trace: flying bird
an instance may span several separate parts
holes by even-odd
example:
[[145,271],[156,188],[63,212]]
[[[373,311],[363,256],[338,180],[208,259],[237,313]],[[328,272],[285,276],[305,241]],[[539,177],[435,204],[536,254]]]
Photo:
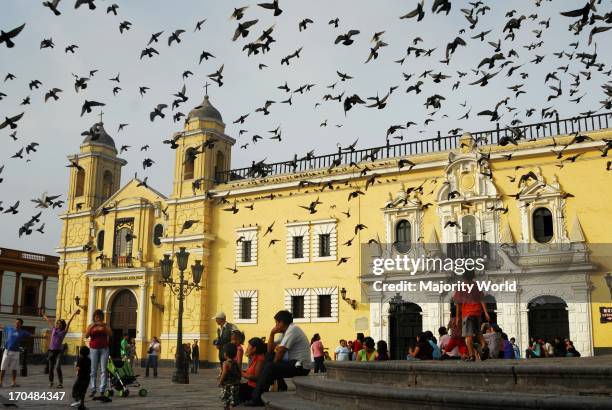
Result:
[[180,35],[185,32],[185,30],[180,29],[176,30],[169,36],[168,41],[168,46],[172,46],[172,42],[176,41],[176,43],[180,43],[181,42]]
[[418,3],[416,8],[406,14],[399,17],[401,19],[407,19],[417,17],[417,21],[421,21],[424,17],[425,13],[423,8],[424,4],[424,0],[423,0],[419,3]]
[[169,106],[165,105],[167,104],[158,104],[153,110],[150,114],[150,120],[152,123],[157,116],[158,116],[162,118],[162,119],[165,118],[165,114],[161,111]]
[[61,15],[61,13],[58,9],[58,6],[61,0],[54,0],[50,1],[46,1],[42,3],[44,5],[43,6],[47,7],[57,16]]
[[7,48],[12,48],[16,45],[15,44],[12,40],[13,39],[22,31],[26,24],[24,22],[24,24],[7,32],[0,30],[0,44],[5,43]]
[[258,7],[259,6],[266,9],[273,10],[274,12],[274,17],[278,16],[282,13],[282,9],[280,9],[278,0],[275,0],[271,3],[258,3]]
[[239,23],[237,28],[236,29],[232,38],[232,41],[235,41],[240,37],[244,38],[248,36],[249,32],[249,28],[254,25],[258,22],[257,18],[256,20],[245,21],[244,23]]
[[92,101],[85,100],[82,106],[81,115],[80,114],[81,118],[85,113],[91,113],[92,111],[92,107],[96,107],[105,106],[105,104],[100,102]]
[[22,113],[12,117],[5,117],[5,119],[0,125],[0,129],[3,129],[8,126],[12,130],[17,128],[17,122],[23,117],[24,113],[22,111]]
[[76,0],[75,7],[73,8],[78,9],[81,5],[86,4],[87,4],[90,10],[94,10],[96,9],[95,0]]
[[352,37],[359,34],[361,32],[358,30],[350,30],[345,34],[344,34],[337,36],[334,43],[337,44],[341,43],[346,46],[348,46],[354,43],[354,41]]

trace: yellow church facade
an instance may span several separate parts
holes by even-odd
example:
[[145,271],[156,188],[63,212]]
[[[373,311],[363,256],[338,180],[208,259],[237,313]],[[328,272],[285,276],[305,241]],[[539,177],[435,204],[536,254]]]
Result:
[[[79,307],[87,313],[76,318],[66,339],[73,355],[96,308],[104,310],[116,340],[128,333],[137,341],[139,357],[146,357],[146,348],[153,335],[162,341],[162,359],[173,359],[176,349],[178,300],[161,283],[160,259],[185,247],[190,256],[189,265],[200,259],[205,268],[200,288],[186,297],[183,325],[183,342],[200,341],[200,360],[217,361],[213,340],[216,336],[215,313],[221,311],[249,337],[268,336],[276,310],[289,309],[308,336],[319,333],[331,352],[341,338],[353,339],[358,331],[389,343],[393,357],[401,358],[416,333],[446,325],[450,317],[452,292],[429,290],[414,292],[390,285],[428,280],[433,283],[452,280],[452,273],[435,269],[421,270],[415,275],[389,269],[383,276],[371,273],[373,256],[467,256],[483,257],[487,266],[478,275],[496,284],[516,282],[516,292],[488,292],[487,305],[497,324],[525,350],[530,337],[569,337],[584,356],[612,352],[612,324],[604,317],[605,307],[611,307],[612,265],[606,243],[612,242],[607,222],[612,202],[610,163],[600,150],[612,136],[609,113],[505,130],[452,136],[363,150],[350,148],[325,156],[312,156],[276,164],[254,163],[251,168],[231,169],[231,150],[236,140],[226,134],[221,114],[207,98],[190,112],[183,130],[173,135],[175,162],[173,190],[167,197],[136,178],[120,187],[121,167],[127,163],[119,157],[114,141],[99,122],[97,139],[85,138],[78,154],[69,157],[76,166],[70,169],[69,201],[59,245],[60,262],[57,307],[58,317],[67,317]],[[516,143],[497,144],[500,138],[515,135]]]

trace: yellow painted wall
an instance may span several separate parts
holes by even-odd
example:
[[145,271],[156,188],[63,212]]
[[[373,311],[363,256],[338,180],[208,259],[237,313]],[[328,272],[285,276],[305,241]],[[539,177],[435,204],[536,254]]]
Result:
[[[421,202],[434,204],[424,212],[423,235],[426,242],[434,230],[441,239],[442,234],[434,200],[444,178],[444,168],[448,162],[448,151],[410,158],[418,164],[434,164],[431,168],[397,171],[396,160],[366,164],[374,172],[395,169],[392,173],[380,176],[375,184],[365,191],[366,177],[359,177],[348,167],[269,178],[264,182],[243,181],[213,186],[214,155],[217,150],[223,152],[229,165],[232,141],[222,140],[198,158],[194,178],[206,178],[204,189],[195,193],[201,199],[189,201],[194,195],[190,181],[181,181],[185,148],[200,145],[214,133],[223,134],[223,125],[209,121],[192,121],[187,125],[176,152],[175,181],[172,197],[167,198],[151,189],[136,186],[138,181],[132,180],[101,206],[112,206],[114,210],[103,216],[95,202],[77,212],[72,205],[79,199],[72,199],[64,224],[60,245],[62,257],[58,295],[58,313],[65,318],[75,309],[74,296],[80,296],[82,305],[88,305],[89,286],[94,283],[107,288],[129,286],[138,294],[138,285],[145,285],[146,333],[140,336],[145,340],[176,331],[177,298],[159,284],[159,261],[165,253],[175,253],[181,245],[191,250],[190,264],[200,258],[206,267],[203,279],[203,289],[186,297],[184,333],[201,335],[201,360],[216,360],[216,351],[211,343],[217,327],[211,317],[218,311],[224,311],[233,322],[234,290],[258,290],[258,320],[256,324],[238,324],[248,338],[268,335],[276,312],[284,307],[284,289],[291,288],[346,287],[348,297],[359,302],[356,310],[339,298],[338,323],[299,323],[308,336],[319,333],[331,352],[340,338],[353,339],[357,330],[368,334],[369,306],[364,300],[360,277],[360,244],[374,238],[385,239],[385,228],[382,208],[389,197],[410,186],[419,186],[425,181]],[[497,159],[490,162],[495,184],[502,195],[518,193],[517,180],[513,183],[507,177],[518,176],[538,166],[547,183],[557,177],[563,190],[575,196],[566,200],[565,224],[569,233],[578,217],[587,243],[611,243],[607,223],[612,195],[609,189],[612,173],[606,170],[607,160],[594,148],[568,147],[566,155],[585,152],[575,163],[565,163],[562,169],[548,146],[553,140],[547,139],[534,142],[522,142],[519,147],[484,147],[481,152],[513,151],[539,148],[543,151],[526,157],[515,156],[511,160]],[[95,246],[97,231],[105,229],[104,254],[112,255],[114,225],[116,218],[135,218],[134,255],[141,248],[141,260],[135,261],[133,269],[149,272],[145,278],[119,279],[104,282],[85,278],[84,271],[102,272],[97,251],[66,250],[90,242]],[[287,222],[332,219],[337,219],[337,259],[332,261],[287,264],[286,257]],[[235,275],[228,268],[233,268],[236,260],[236,228],[259,225],[257,265],[240,267]],[[612,347],[612,324],[599,324],[599,303],[592,303],[593,341],[595,347]],[[309,187],[272,188],[272,184],[311,179],[337,175],[346,179],[333,185],[334,190]],[[592,300],[605,301],[607,289],[602,272],[612,271],[609,261],[601,260],[598,272],[592,275]],[[501,221],[507,221],[517,242],[521,240],[519,207],[513,198],[502,198],[509,211]],[[207,188],[230,193],[228,200],[241,208],[237,214],[225,211],[230,205],[220,204],[218,199],[207,200],[202,196]],[[112,160],[113,154],[105,151],[103,156],[81,163],[90,173],[95,167],[118,166]],[[165,226],[165,242],[160,246],[152,245],[152,229],[158,222]],[[171,338],[162,341],[162,358],[173,358],[175,341]],[[88,315],[81,315],[73,325],[72,332],[85,331]],[[306,206],[317,198],[322,202],[314,215],[297,205]],[[270,190],[253,193],[237,193],[243,188],[256,188],[266,183]],[[86,187],[85,196],[97,197],[98,184],[94,181]],[[596,139],[612,137],[612,130],[587,134]],[[359,188],[367,194],[348,201],[348,193]],[[199,220],[197,224],[181,233],[185,220]],[[163,313],[148,300],[155,293],[157,303],[165,305]],[[96,307],[103,307],[104,290],[98,290]],[[355,235],[354,229],[358,222],[368,227]],[[146,345],[143,341],[138,352],[140,357],[145,357]],[[73,346],[84,342],[79,338],[67,338]],[[273,223],[274,231],[264,237],[265,228]],[[567,143],[571,137],[555,138],[558,144]],[[356,322],[367,324],[365,328],[356,330]],[[268,246],[271,238],[280,240],[274,246]],[[92,147],[81,147],[81,154],[89,152]],[[341,257],[349,258],[347,263],[337,264]],[[341,245],[354,237],[352,246]],[[75,179],[72,175],[70,179],[72,193]],[[293,273],[304,272],[300,280]],[[254,211],[244,208],[253,203]],[[113,274],[130,275],[129,268],[126,272]],[[350,218],[341,213],[348,210]],[[274,193],[274,200],[266,196]]]

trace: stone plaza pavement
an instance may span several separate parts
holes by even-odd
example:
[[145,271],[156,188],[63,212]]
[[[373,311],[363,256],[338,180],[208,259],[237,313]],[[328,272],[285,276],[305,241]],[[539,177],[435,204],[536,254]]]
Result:
[[[119,408],[140,409],[223,409],[220,398],[221,389],[216,386],[217,369],[200,369],[199,374],[190,374],[190,384],[186,385],[171,384],[172,368],[160,368],[158,378],[140,376],[138,380],[148,391],[147,397],[139,397],[137,393],[139,388],[131,387],[129,397],[112,396],[112,402],[104,403],[87,399],[86,404],[87,408],[96,409],[115,409]],[[4,387],[0,389],[1,403],[5,406],[12,404],[16,404],[18,408],[70,409],[69,405],[74,401],[71,396],[71,389],[75,378],[72,365],[63,365],[64,379],[64,389],[48,388],[48,375],[44,374],[42,366],[36,366],[30,365],[28,369],[28,377],[18,377],[18,388],[9,388],[10,379],[5,376]],[[28,400],[9,401],[11,391],[14,397],[16,392],[63,392],[67,393],[62,401]],[[144,375],[144,369],[137,368],[134,373]]]

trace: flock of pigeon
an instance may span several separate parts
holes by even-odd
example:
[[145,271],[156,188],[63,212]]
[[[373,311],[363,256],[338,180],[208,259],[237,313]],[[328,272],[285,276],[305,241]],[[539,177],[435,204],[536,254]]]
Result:
[[[402,92],[400,86],[405,84],[405,93],[429,110],[421,124],[426,127],[437,119],[455,116],[457,123],[475,116],[516,130],[513,136],[501,138],[500,145],[515,144],[523,137],[518,128],[525,119],[539,114],[542,119],[553,118],[557,112],[554,101],[562,98],[581,107],[586,94],[582,86],[596,76],[612,77],[612,68],[606,60],[610,55],[604,33],[612,29],[612,10],[608,0],[590,0],[574,10],[575,2],[567,2],[569,10],[551,16],[545,8],[552,0],[532,0],[541,12],[526,15],[515,9],[506,10],[504,27],[489,26],[487,19],[492,9],[523,3],[509,2],[444,0],[418,1],[411,0],[407,11],[396,17],[401,21],[412,22],[416,28],[431,15],[460,15],[465,25],[443,44],[432,44],[418,35],[411,38],[404,55],[390,59],[398,70],[397,84],[374,96],[361,95],[350,86],[355,74],[336,70],[331,84],[316,84],[308,82],[291,87],[286,80],[270,86],[280,98],[268,99],[260,106],[239,115],[231,123],[239,128],[237,135],[241,149],[249,149],[265,137],[247,129],[250,119],[257,115],[270,116],[281,103],[291,107],[300,95],[318,93],[312,110],[332,110],[339,105],[347,121],[359,109],[383,110]],[[264,25],[262,16],[283,20],[283,7],[289,7],[291,3],[275,1],[228,8],[228,18],[235,29],[232,38],[213,40],[240,47],[245,58],[260,57],[259,70],[265,70],[269,65],[292,66],[296,60],[304,58],[304,47],[291,48],[279,61],[271,61],[266,55],[276,47],[285,48],[275,34],[275,24]],[[364,54],[364,64],[373,64],[390,56],[383,55],[388,44],[384,30],[373,32],[367,50],[363,50],[364,28],[344,26],[345,17],[329,16],[328,22],[306,17],[296,23],[295,30],[300,33],[316,29],[333,31],[330,47],[350,47]],[[73,85],[75,94],[84,96],[79,116],[92,115],[111,102],[87,94],[89,85],[94,81],[109,81],[114,97],[125,91],[119,73],[105,80],[101,79],[97,69],[91,69],[86,76],[73,74],[74,84],[50,88],[37,79],[29,79],[24,88],[27,93],[41,92],[45,102],[57,102]],[[40,5],[59,18],[71,7],[83,13],[105,7],[107,15],[116,16],[118,29],[122,35],[138,29],[137,25],[122,17],[120,5],[93,0],[48,0]],[[505,96],[493,106],[476,108],[477,100],[449,109],[444,95],[428,92],[435,85],[445,85],[450,94],[464,87],[490,87],[492,83]],[[148,42],[134,54],[140,60],[157,58],[164,47],[178,47],[181,42],[192,40],[187,29],[159,30],[151,34]],[[151,104],[149,116],[142,121],[163,121],[169,113],[175,123],[187,119],[181,109],[189,99],[185,83],[169,101]],[[550,70],[542,80],[550,91],[546,107],[532,107],[529,100],[521,96],[530,92],[525,85],[532,66],[545,64]],[[28,95],[6,108],[0,116],[0,131],[16,141],[20,124],[28,119],[27,107],[32,99]],[[218,64],[212,48],[201,51],[197,63],[216,64],[205,76],[205,87],[216,86],[222,91],[226,80],[223,61]],[[542,36],[554,24],[565,25],[576,39],[561,50],[548,50]],[[32,23],[17,22],[9,27],[0,27],[0,49],[19,47],[21,32],[34,28]],[[473,43],[489,43],[490,52],[475,59],[472,67],[464,70],[453,68],[457,53],[465,53]],[[582,116],[612,110],[612,81],[606,80],[601,84],[602,94],[596,107],[576,109]],[[413,120],[402,123],[390,124],[384,137],[386,144],[404,140],[403,132],[418,124]],[[42,211],[23,222],[18,232],[19,237],[31,235],[35,231],[44,233],[45,223],[41,221]],[[61,208],[64,203],[60,196],[44,194],[31,200],[39,208]],[[429,58],[444,70],[429,69],[422,72],[405,72],[411,61]],[[19,149],[10,159],[28,161],[31,154],[37,152],[40,143],[32,142]],[[264,159],[252,163],[250,176],[265,176],[269,169]],[[565,147],[554,145],[560,164],[575,162],[578,157],[563,157]],[[0,206],[0,213],[18,215],[22,199],[9,206]],[[95,140],[100,137],[101,126],[97,124],[81,133]],[[282,128],[277,126],[266,139],[283,142]],[[517,33],[530,31],[531,41],[524,45],[516,41]],[[55,48],[53,37],[41,39],[40,49]],[[213,140],[191,153],[194,157],[215,145]],[[203,31],[207,18],[195,21],[193,32]],[[79,44],[69,44],[63,49],[66,54],[79,52]],[[146,156],[142,161],[143,170],[154,166],[155,160]],[[144,99],[150,88],[143,85],[134,90]],[[178,147],[176,139],[162,140],[171,150]],[[20,73],[6,73],[4,82],[15,81]],[[601,153],[604,157],[612,147],[612,141],[606,141]],[[319,203],[315,202],[301,207],[312,213]],[[577,134],[570,144],[582,142],[588,137]],[[183,82],[195,74],[190,69],[182,73]],[[355,150],[356,141],[347,147],[339,146],[340,151]],[[399,169],[412,163],[406,159],[399,159]],[[120,153],[126,153],[132,146],[125,144],[119,148]],[[455,136],[463,130],[458,127],[447,132]],[[194,181],[194,193],[201,188],[201,181]],[[119,123],[117,132],[124,130],[128,123]],[[0,101],[11,98],[0,90]],[[66,167],[79,168],[78,162],[70,162]],[[148,152],[149,144],[140,147],[140,152]],[[5,165],[0,163],[0,184]],[[315,157],[311,151],[299,159]],[[328,127],[325,119],[319,127]],[[236,210],[236,203],[228,210]]]

